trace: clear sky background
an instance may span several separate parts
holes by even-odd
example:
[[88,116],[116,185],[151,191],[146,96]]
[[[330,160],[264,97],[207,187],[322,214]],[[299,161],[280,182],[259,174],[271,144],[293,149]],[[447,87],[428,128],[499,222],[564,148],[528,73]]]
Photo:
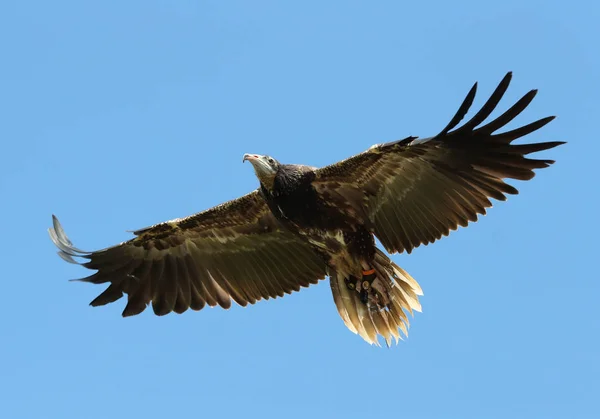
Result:
[[[414,2],[302,1],[163,1],[91,2],[57,1],[4,1],[0,7],[0,194],[2,279],[0,313],[0,417],[36,418],[315,417],[362,418],[380,416],[414,418],[600,418],[600,276],[598,272],[598,173],[600,96],[599,3],[591,1]],[[522,193],[495,207],[481,221],[411,255],[392,257],[424,286],[423,313],[415,316],[408,340],[389,350],[372,347],[346,329],[334,306],[327,280],[296,294],[246,308],[212,309],[158,318],[149,310],[134,318],[121,319],[124,300],[98,309],[87,306],[103,287],[66,281],[87,273],[58,259],[46,231],[55,212],[76,245],[93,251],[129,238],[127,231],[193,213],[248,192],[258,185],[250,165],[240,162],[244,152],[271,154],[283,162],[325,165],[361,151],[378,142],[437,133],[448,122],[474,81],[480,81],[480,106],[508,70],[514,71],[513,83],[501,107],[503,111],[531,88],[541,89],[536,100],[511,127],[553,114],[559,118],[527,140],[567,140],[569,144],[542,154],[558,162],[528,183],[513,182]]]

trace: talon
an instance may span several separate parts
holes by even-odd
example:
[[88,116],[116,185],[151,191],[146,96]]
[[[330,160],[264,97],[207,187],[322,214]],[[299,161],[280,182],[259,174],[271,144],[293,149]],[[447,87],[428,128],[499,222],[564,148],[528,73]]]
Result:
[[364,280],[362,283],[362,287],[364,290],[368,290],[369,289],[371,285],[369,281],[368,280]]
[[368,293],[366,289],[363,289],[360,293],[360,299],[363,304],[367,304],[368,300]]
[[348,289],[353,290],[357,289],[356,288],[356,284],[354,276],[349,278],[345,278],[345,280],[344,280]]

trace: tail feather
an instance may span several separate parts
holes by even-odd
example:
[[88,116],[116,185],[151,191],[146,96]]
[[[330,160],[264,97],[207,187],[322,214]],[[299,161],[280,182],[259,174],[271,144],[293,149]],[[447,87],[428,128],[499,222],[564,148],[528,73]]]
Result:
[[[378,337],[377,329],[372,319],[372,314],[369,309],[366,305],[362,303],[358,299],[355,301],[359,314],[360,320],[369,342],[377,343],[379,345],[377,337]],[[366,336],[360,335],[364,338]]]
[[336,272],[330,272],[330,283],[335,304],[341,317],[348,329],[362,337],[366,342],[380,346],[377,336],[382,336],[389,348],[393,337],[397,343],[402,339],[402,335],[408,337],[409,320],[407,313],[413,315],[413,310],[421,312],[421,306],[418,297],[423,295],[421,287],[408,273],[393,262],[378,248],[373,263],[379,282],[377,290],[384,294],[382,305],[375,304],[370,301],[366,304],[360,301],[359,293],[354,290],[348,289],[345,282],[347,275]]
[[335,303],[339,313],[345,324],[353,333],[363,335],[364,331],[359,320],[353,297],[350,293],[346,286],[343,278],[339,278],[336,271],[329,272],[330,280],[330,284]]

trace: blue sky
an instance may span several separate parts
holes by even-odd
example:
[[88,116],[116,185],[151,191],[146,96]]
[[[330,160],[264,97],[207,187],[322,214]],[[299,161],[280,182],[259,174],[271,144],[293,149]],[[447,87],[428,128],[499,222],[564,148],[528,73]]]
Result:
[[[519,1],[487,2],[382,2],[168,1],[86,2],[4,1],[0,7],[0,139],[0,196],[3,302],[0,306],[0,415],[7,418],[234,417],[363,417],[378,414],[415,418],[597,418],[600,389],[600,347],[598,251],[598,134],[600,57],[597,52],[599,6],[597,2]],[[250,166],[241,164],[243,152],[270,154],[285,162],[325,165],[361,151],[378,142],[437,133],[448,121],[474,81],[480,81],[479,105],[509,69],[515,73],[502,110],[531,88],[541,89],[537,98],[516,124],[555,114],[559,117],[529,140],[565,140],[570,143],[543,155],[558,162],[528,183],[515,183],[522,193],[495,207],[481,221],[411,255],[393,256],[424,287],[423,312],[414,318],[408,340],[389,350],[371,347],[345,328],[335,309],[327,281],[293,295],[247,308],[213,309],[157,318],[148,310],[136,318],[121,319],[123,301],[95,310],[87,305],[103,288],[66,281],[86,272],[59,259],[46,233],[55,212],[77,246],[95,250],[129,238],[127,231],[196,212],[253,190],[258,185]]]

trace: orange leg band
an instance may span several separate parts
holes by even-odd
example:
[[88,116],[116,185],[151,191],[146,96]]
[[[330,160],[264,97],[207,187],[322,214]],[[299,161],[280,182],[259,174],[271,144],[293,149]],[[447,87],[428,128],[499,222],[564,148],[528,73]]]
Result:
[[374,269],[370,269],[372,270],[363,271],[362,274],[366,276],[368,275],[375,274],[376,270]]

